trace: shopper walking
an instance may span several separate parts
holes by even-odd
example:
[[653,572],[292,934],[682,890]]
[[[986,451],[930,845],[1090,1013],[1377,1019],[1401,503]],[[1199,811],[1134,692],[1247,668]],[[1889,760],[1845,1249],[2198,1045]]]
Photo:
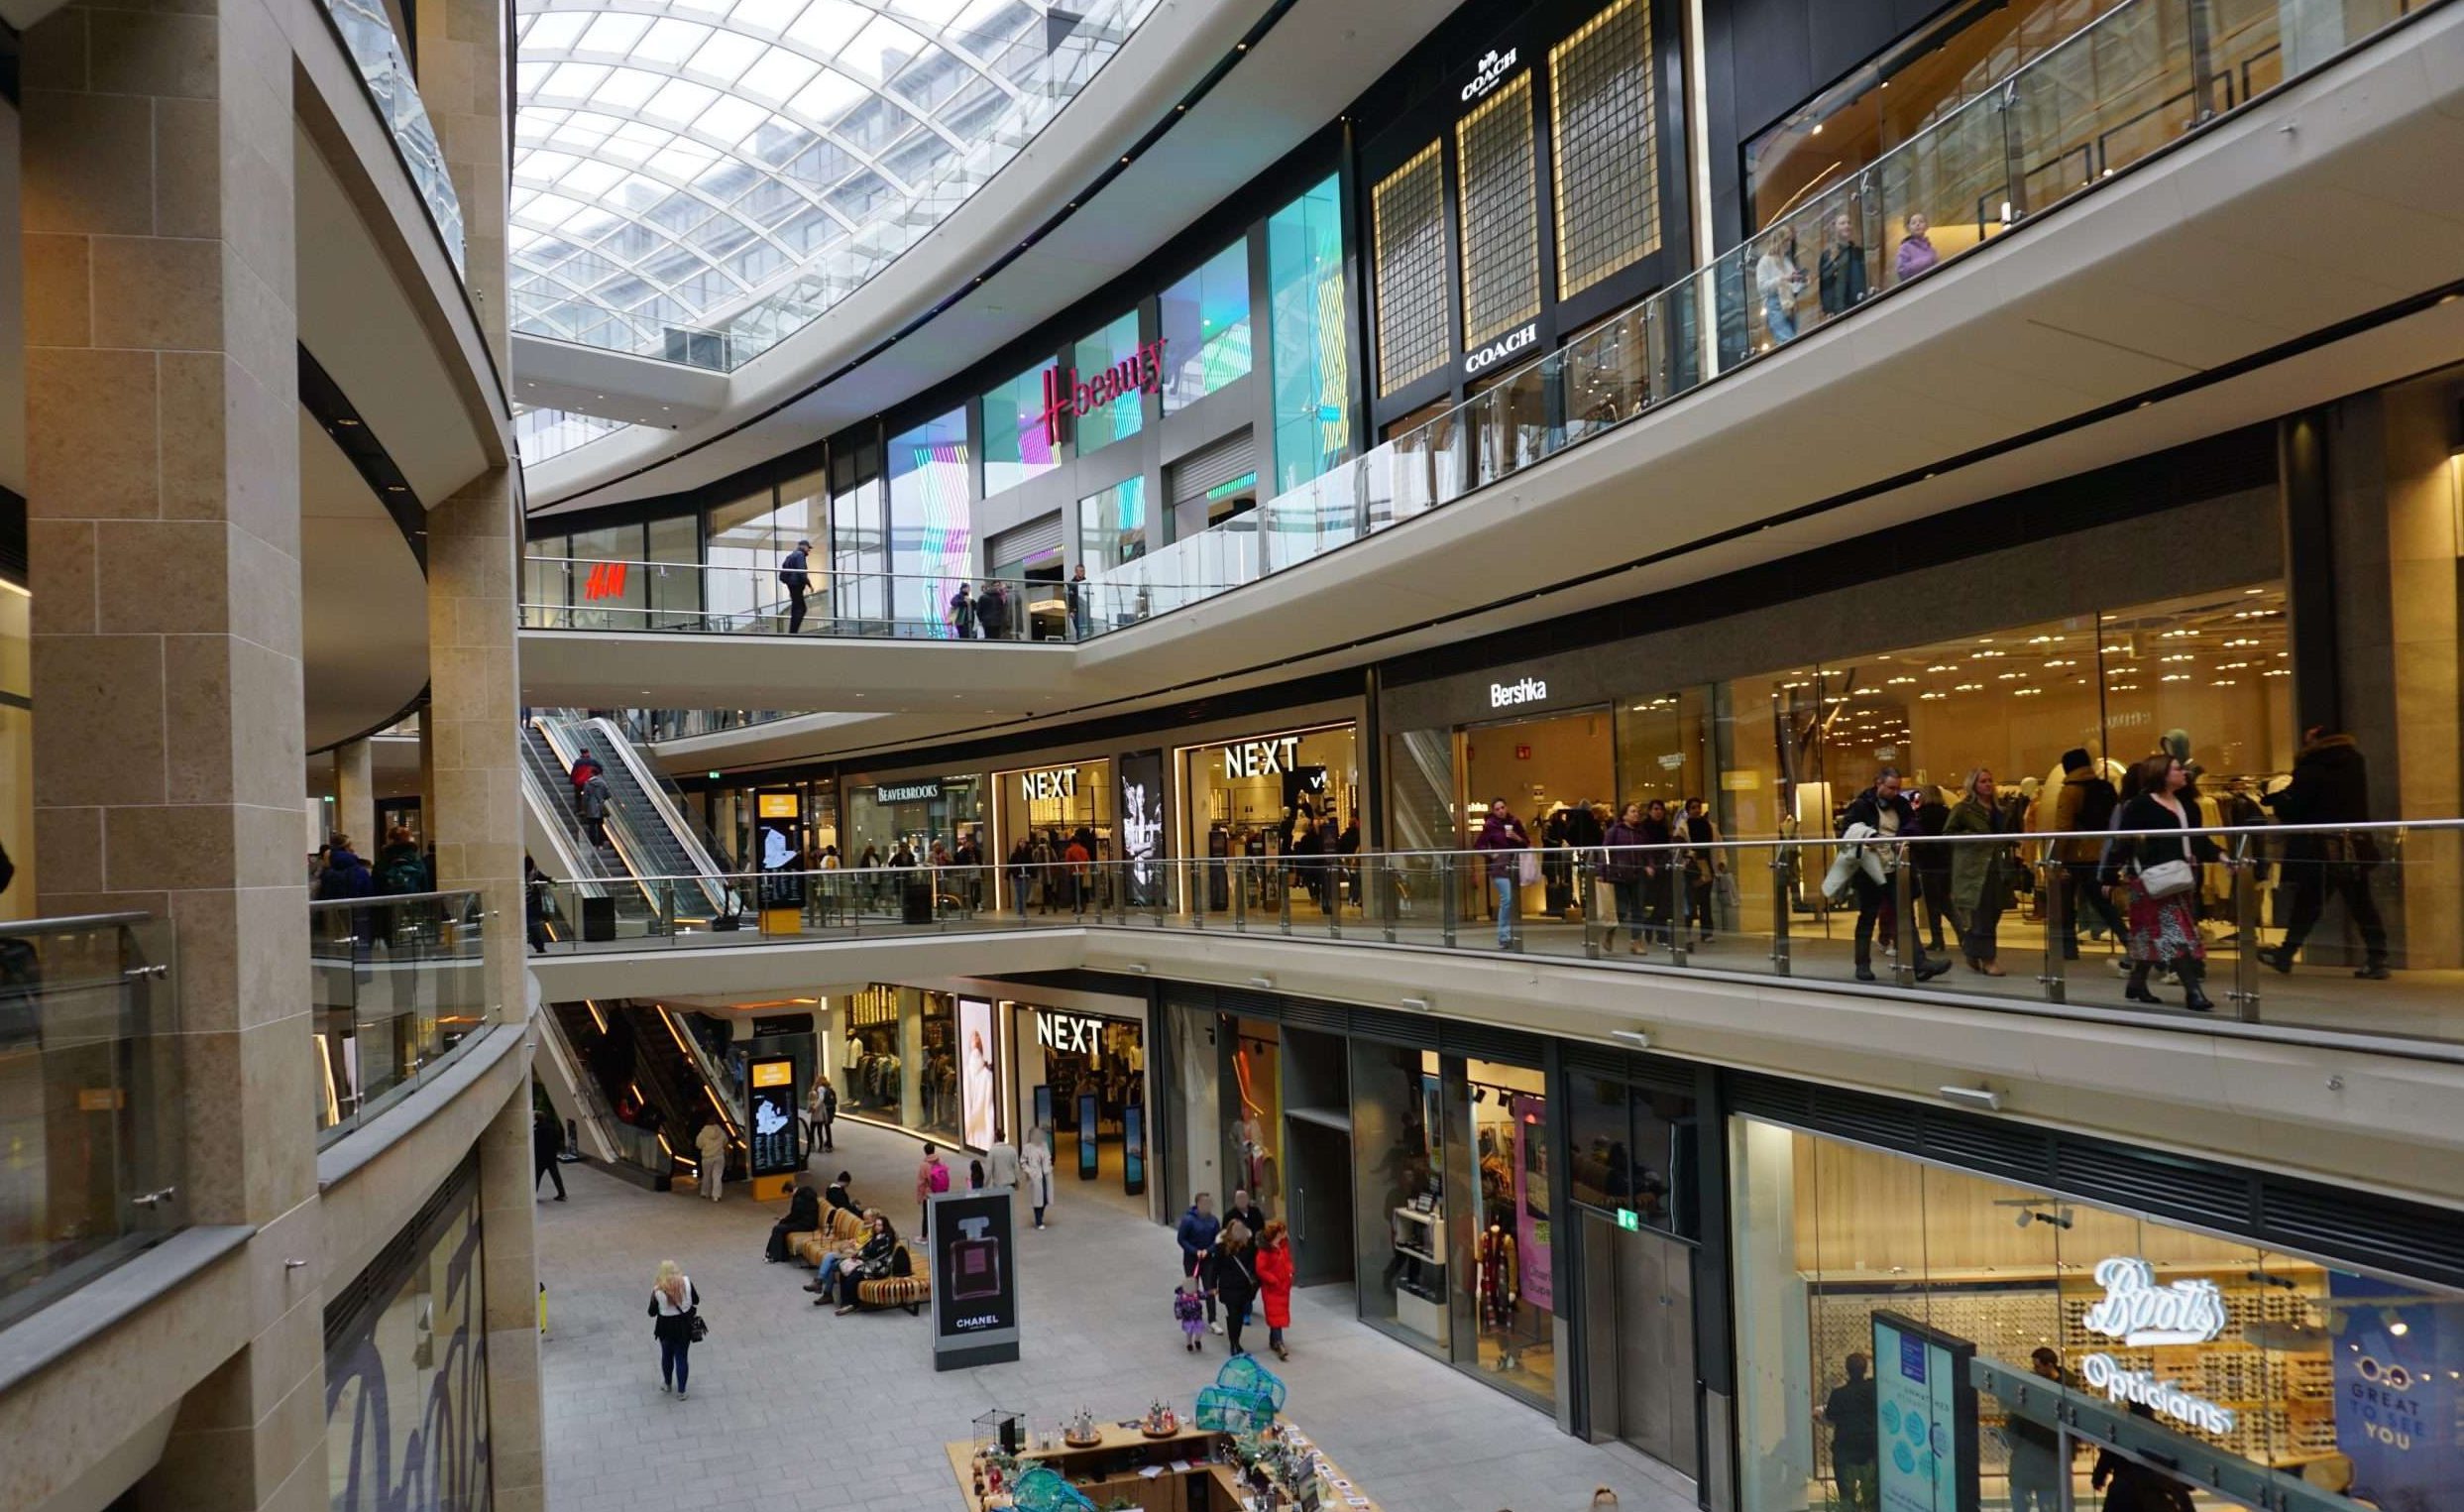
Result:
[[[2060,1512],[2062,1505],[2061,1485],[2068,1478],[2057,1425],[2006,1407],[2008,1413],[2010,1512]],[[2064,1380],[2058,1352],[2042,1345],[2032,1352],[2030,1368],[2035,1375],[2058,1384]]]
[[934,1144],[926,1143],[917,1172],[916,1197],[920,1212],[919,1236],[929,1235],[930,1204],[933,1196],[951,1191],[952,1176]]
[[1761,294],[1766,330],[1773,344],[1786,343],[1798,333],[1796,309],[1808,279],[1798,259],[1794,229],[1783,227],[1765,237],[1755,268],[1755,284]]
[[605,822],[613,799],[612,790],[603,773],[594,772],[581,791],[580,812],[588,838],[595,849],[604,850],[610,846]]
[[[337,832],[330,836],[326,864],[317,881],[315,894],[318,901],[346,900],[373,896],[376,892],[376,880],[368,863],[354,851],[349,835]],[[356,914],[372,910],[352,910]]]
[[814,1144],[821,1150],[835,1152],[835,1121],[839,1108],[839,1096],[826,1073],[817,1073],[809,1097],[808,1110]]
[[949,603],[949,622],[956,639],[974,639],[977,627],[978,607],[969,584],[961,581]]
[[1082,641],[1091,635],[1090,603],[1091,587],[1087,582],[1084,562],[1079,562],[1073,569],[1072,575],[1065,587],[1065,607],[1074,638]]
[[799,539],[795,548],[782,559],[777,578],[788,594],[790,601],[789,635],[798,634],[808,615],[807,596],[810,586],[808,567],[811,542]]
[[[2127,935],[2127,928],[2097,881],[2106,842],[2083,835],[2079,838],[2054,841],[2054,858],[2061,868],[2062,906],[2061,943],[2064,960],[2078,960],[2078,925],[2082,910],[2092,910],[2115,939]],[[2061,756],[2065,775],[2055,801],[2053,830],[2058,833],[2103,832],[2112,828],[2121,798],[2083,748],[2072,748]]]
[[1221,1216],[1226,1225],[1236,1222],[1244,1224],[1254,1238],[1264,1231],[1267,1221],[1262,1209],[1247,1191],[1235,1189],[1230,1204]]
[[396,824],[389,831],[375,868],[376,889],[379,895],[402,896],[433,891],[433,880],[420,848],[406,826]]
[[[2000,977],[2006,974],[1998,965],[1998,925],[2001,914],[2011,906],[2017,862],[2009,847],[1980,840],[1943,846],[1950,851],[1949,891],[1954,923],[1968,968],[1984,976]],[[2010,811],[1998,802],[1996,782],[1989,768],[1979,767],[1970,772],[1962,785],[1960,801],[1953,807],[1942,829],[1946,837],[1999,836],[2011,832]]]
[[1286,1223],[1280,1219],[1266,1223],[1254,1266],[1260,1283],[1260,1302],[1269,1331],[1270,1347],[1280,1359],[1289,1359],[1284,1332],[1290,1327],[1290,1298],[1295,1278],[1295,1266]]
[[1850,1352],[1843,1361],[1848,1381],[1830,1392],[1817,1418],[1832,1427],[1832,1462],[1838,1501],[1848,1512],[1876,1512],[1878,1505],[1878,1449],[1876,1385],[1869,1377],[1870,1358],[1862,1352]]
[[1930,224],[1925,214],[1912,212],[1904,219],[1905,233],[1896,254],[1894,269],[1897,281],[1904,282],[1933,268],[1940,260],[1938,251],[1930,241]]
[[582,791],[593,777],[600,774],[604,768],[590,749],[585,747],[578,755],[569,774],[575,797],[578,805]]
[[1183,1278],[1174,1293],[1174,1315],[1183,1335],[1185,1351],[1200,1352],[1203,1348],[1202,1341],[1206,1328],[1206,1302],[1201,1281],[1194,1274]]
[[653,1320],[653,1334],[659,1345],[662,1393],[673,1392],[680,1400],[689,1390],[689,1349],[702,1331],[698,1290],[673,1259],[659,1262],[647,1313]]
[[1628,801],[1605,832],[1601,875],[1610,885],[1614,897],[1616,924],[1607,931],[1603,945],[1613,950],[1620,927],[1627,932],[1630,954],[1643,954],[1645,921],[1642,883],[1649,857],[1639,848],[1646,844],[1641,828],[1643,805]]
[[531,953],[545,953],[548,943],[547,914],[554,884],[538,868],[534,860],[526,854],[524,860],[524,904],[526,936]]
[[1201,1192],[1194,1195],[1190,1208],[1180,1217],[1176,1231],[1184,1277],[1196,1278],[1207,1295],[1206,1312],[1210,1330],[1219,1334],[1224,1331],[1218,1320],[1213,1272],[1216,1246],[1222,1226],[1211,1208],[1211,1194]]
[[1518,889],[1525,864],[1531,861],[1529,833],[1502,797],[1493,797],[1474,848],[1485,855],[1487,884],[1495,907],[1498,945],[1502,950],[1511,947],[1517,908]]
[[1243,1329],[1248,1325],[1261,1288],[1250,1227],[1237,1221],[1224,1225],[1218,1238],[1214,1259],[1214,1285],[1222,1310],[1222,1322],[1233,1357],[1248,1353],[1242,1342]]
[[1049,1133],[1041,1123],[1030,1129],[1026,1143],[1017,1153],[1017,1167],[1020,1179],[1033,1211],[1034,1226],[1040,1230],[1047,1227],[1047,1212],[1052,1200],[1053,1164]]
[[701,1196],[715,1203],[722,1198],[728,1151],[727,1132],[716,1117],[702,1123],[695,1138],[698,1161],[699,1188]]
[[2131,972],[2126,998],[2151,1005],[2159,1001],[2146,986],[2151,971],[2163,964],[2184,988],[2185,1008],[2207,1012],[2214,1006],[2202,989],[2205,946],[2196,924],[2197,866],[2221,859],[2217,848],[2206,836],[2196,833],[2184,793],[2189,778],[2182,762],[2167,752],[2145,758],[2136,769],[2138,793],[2121,811],[2118,830],[2155,833],[2115,835],[2105,881],[2127,889]]
[[1833,218],[1830,242],[1818,260],[1819,303],[1827,318],[1844,313],[1867,296],[1868,281],[1864,249],[1857,243],[1854,216],[1845,209]]
[[1724,855],[1717,847],[1723,837],[1715,821],[1710,818],[1704,798],[1690,797],[1684,800],[1683,812],[1675,826],[1691,847],[1684,855],[1687,917],[1679,921],[1679,930],[1699,929],[1698,944],[1709,947],[1715,935],[1715,901],[1720,879],[1726,871]]
[[996,640],[1007,639],[1010,631],[1011,605],[1007,588],[999,579],[990,580],[977,600],[977,615],[984,639]]
[[552,1177],[555,1191],[554,1201],[566,1201],[566,1192],[558,1159],[563,1142],[561,1129],[552,1111],[544,1107],[534,1110],[533,1137],[534,1175],[534,1196],[541,1176]]
[[[2365,963],[2354,975],[2368,981],[2389,978],[2387,933],[2370,889],[2370,877],[2382,855],[2369,832],[2342,834],[2306,832],[2287,836],[2284,848],[2285,878],[2293,892],[2285,939],[2275,951],[2259,950],[2258,958],[2279,972],[2289,974],[2330,896],[2341,900],[2364,943]],[[2296,757],[2289,786],[2265,799],[2282,823],[2306,825],[2367,823],[2368,781],[2366,758],[2351,736],[2313,726]]]
[[[1876,981],[1869,960],[1877,923],[1888,909],[1894,916],[1886,941],[1909,953],[1917,982],[1929,981],[1950,968],[1949,960],[1929,960],[1913,920],[1897,920],[1892,884],[1876,878],[1861,865],[1851,871],[1850,881],[1859,907],[1853,937],[1855,978],[1860,982]],[[1841,834],[1861,825],[1873,834],[1867,850],[1881,852],[1897,865],[1907,865],[1906,857],[1891,854],[1900,838],[1913,832],[1914,811],[1902,793],[1902,774],[1894,767],[1885,765],[1878,770],[1874,784],[1855,796],[1841,817]]]
[[1945,833],[1950,811],[1940,792],[1927,784],[1917,784],[1907,789],[1914,817],[1913,835],[1918,842],[1907,847],[1907,858],[1913,869],[1914,897],[1923,907],[1933,953],[1947,953],[1944,927],[1952,908],[1952,847],[1935,842]]

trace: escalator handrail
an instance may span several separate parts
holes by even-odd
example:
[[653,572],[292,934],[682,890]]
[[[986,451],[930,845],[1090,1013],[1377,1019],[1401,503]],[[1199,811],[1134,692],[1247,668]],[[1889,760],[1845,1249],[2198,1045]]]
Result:
[[593,717],[585,721],[604,740],[626,768],[699,875],[702,888],[714,913],[724,912],[728,905],[728,889],[716,880],[724,872],[705,846],[699,831],[670,800],[659,779],[646,764],[631,741],[610,719]]
[[607,880],[595,875],[591,867],[584,864],[580,851],[573,843],[575,837],[568,831],[565,813],[558,807],[553,791],[542,791],[543,778],[525,761],[521,764],[520,777],[527,797],[539,804],[545,813],[556,816],[547,826],[554,858],[579,894],[585,896],[607,896]]
[[[654,881],[669,879],[662,874],[663,869],[646,865],[648,845],[635,831],[621,806],[611,805],[605,822],[610,826],[625,878],[606,878],[610,880],[629,879],[639,888],[653,914],[662,914]],[[552,754],[570,770],[573,758],[567,732],[559,730],[551,719],[535,716],[531,722],[547,743]],[[700,878],[691,879],[701,883],[707,892],[707,883]]]

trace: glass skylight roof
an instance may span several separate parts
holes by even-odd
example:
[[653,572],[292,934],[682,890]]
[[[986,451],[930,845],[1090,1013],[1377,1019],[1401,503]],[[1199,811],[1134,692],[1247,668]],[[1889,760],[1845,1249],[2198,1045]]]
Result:
[[1026,0],[520,0],[518,114],[509,235],[515,326],[522,331],[712,367],[732,368],[817,315],[910,246],[1020,149],[1123,43],[1156,0],[1094,0],[1081,15]]

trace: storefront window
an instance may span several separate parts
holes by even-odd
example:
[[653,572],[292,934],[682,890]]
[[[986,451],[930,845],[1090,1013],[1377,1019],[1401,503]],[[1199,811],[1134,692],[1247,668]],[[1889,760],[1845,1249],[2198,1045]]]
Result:
[[[1079,501],[1079,558],[1092,573],[1115,567],[1145,555],[1148,547],[1146,482],[1144,475],[1136,475]],[[1110,607],[1099,603],[1096,612],[1111,613]]]
[[1351,367],[1346,303],[1339,179],[1331,176],[1268,218],[1267,246],[1273,372],[1275,495],[1288,492],[1327,472],[1351,454]]
[[1630,1085],[1615,1077],[1579,1075],[1568,1078],[1573,1100],[1568,1109],[1569,1189],[1575,1202],[1618,1216],[1630,1211],[1638,1223],[1696,1237],[1699,1218],[1694,1175],[1695,1101],[1685,1094]]
[[[1143,421],[1145,390],[1132,386],[1112,400],[1089,407],[1075,420],[1076,454],[1083,456],[1138,433]],[[1136,360],[1140,349],[1139,318],[1134,308],[1076,343],[1071,354],[1077,383],[1083,386],[1116,365]]]
[[1282,1068],[1277,1024],[1239,1018],[1232,1021],[1233,1039],[1227,1094],[1234,1102],[1225,1128],[1224,1192],[1216,1194],[1219,1213],[1235,1191],[1245,1191],[1269,1214],[1285,1213]]
[[[639,523],[577,532],[571,538],[571,554],[578,559],[572,570],[573,624],[578,628],[639,630],[645,627],[642,612],[649,605],[649,574],[642,565],[644,536]],[[593,565],[611,563],[611,570],[594,572]]]
[[[1019,912],[1074,911],[1079,906],[1111,908],[1114,871],[1099,865],[1078,875],[1062,865],[1073,840],[1078,841],[1098,864],[1114,856],[1114,818],[1111,761],[1099,759],[1066,764],[992,773],[995,800],[994,851],[1003,862],[998,883],[1000,907]],[[1032,867],[1023,879],[1006,864],[1024,843],[1029,860],[1052,864]]]
[[921,1000],[916,1023],[915,1059],[918,1067],[919,1100],[914,1127],[953,1145],[963,1145],[960,1051],[956,1027],[956,998],[951,993],[924,989],[916,994]]
[[878,984],[831,1002],[840,1011],[833,1070],[842,1113],[900,1126],[920,1126],[922,1106],[917,1091],[919,1066],[903,1025],[921,1016],[921,995],[916,989]]
[[[708,610],[715,615],[739,616],[780,602],[784,593],[777,581],[778,562],[802,540],[814,541],[818,553],[826,553],[830,545],[823,506],[823,477],[817,473],[772,490],[768,489],[711,510],[706,540]],[[828,558],[821,554],[814,559],[817,566]]]
[[[2456,1330],[2464,1325],[2464,1297],[2361,1273],[1741,1117],[1731,1129],[1738,1361],[1739,1496],[1742,1512],[1793,1512],[1860,1487],[1864,1506],[1945,1485],[1973,1506],[2092,1506],[2117,1475],[2132,1473],[2160,1488],[2132,1505],[2187,1505],[2189,1486],[2228,1486],[2216,1505],[2325,1506],[2338,1491],[2382,1507],[2435,1505],[2452,1486],[2453,1455],[2411,1436],[2414,1425],[2451,1450]],[[1959,1367],[1918,1430],[1908,1427],[1921,1371],[1971,1352],[1975,1365]],[[1975,1380],[1972,1423],[1958,1398]],[[2166,1322],[2153,1325],[2149,1304],[2162,1298]]]
[[858,625],[883,625],[890,616],[889,556],[883,518],[883,487],[877,476],[831,497],[831,557],[833,573],[828,583],[827,612],[852,630]]
[[947,602],[971,569],[969,475],[964,410],[952,410],[892,439],[888,446],[889,569],[899,577],[893,592],[895,617],[904,625],[931,627],[937,635],[950,633]]
[[[1160,307],[1166,378],[1163,397],[1164,411],[1171,414],[1249,373],[1252,366],[1251,318],[1247,240],[1235,241],[1162,293]],[[1134,329],[1129,344],[1136,345]]]
[[[1348,842],[1357,851],[1360,814],[1355,725],[1344,724],[1183,749],[1184,856],[1196,858],[1279,857],[1302,853],[1340,852]],[[1283,870],[1261,866],[1243,872],[1247,908],[1277,910],[1289,879]],[[1232,909],[1231,879],[1221,868],[1205,869],[1191,906],[1217,913]],[[1319,874],[1313,876],[1322,892],[1332,879]]]
[[654,628],[698,625],[703,605],[699,518],[689,515],[650,520],[645,526],[645,551],[648,603]]
[[1445,1182],[1437,1142],[1440,1078],[1437,1053],[1355,1039],[1349,1045],[1357,1220],[1356,1278],[1361,1318],[1442,1357],[1449,1349]]
[[954,854],[963,838],[980,838],[983,824],[981,778],[974,773],[934,777],[902,778],[890,781],[860,780],[845,792],[846,834],[840,849],[848,867],[869,868],[887,866],[902,844],[919,860],[929,858],[936,844]]
[[[1052,1136],[1056,1179],[1066,1192],[1087,1181],[1101,1194],[1126,1199],[1142,1196],[1150,1177],[1145,1164],[1151,1137],[1147,1124],[1144,1036],[1140,1023],[1076,1010],[1011,1002],[1020,1061],[1018,1126],[1027,1129],[1041,1120]],[[1125,1204],[1143,1215],[1145,1202]]]
[[984,443],[984,493],[988,498],[1050,471],[1059,461],[1054,435],[1048,427],[1046,383],[1058,365],[1047,361],[988,392],[981,401]]
[[1469,1168],[1478,1196],[1477,1208],[1457,1221],[1469,1220],[1450,1278],[1455,1291],[1456,1361],[1523,1395],[1548,1400],[1554,1396],[1553,1234],[1549,1187],[1549,1130],[1544,1079],[1536,1069],[1474,1060],[1463,1063]]

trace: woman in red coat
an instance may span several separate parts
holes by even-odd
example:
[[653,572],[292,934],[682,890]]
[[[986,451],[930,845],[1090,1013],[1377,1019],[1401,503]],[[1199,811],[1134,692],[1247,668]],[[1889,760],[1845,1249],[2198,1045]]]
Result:
[[1270,1346],[1280,1359],[1289,1359],[1283,1333],[1290,1324],[1290,1298],[1294,1280],[1294,1263],[1285,1222],[1281,1219],[1268,1221],[1255,1260],[1263,1311],[1270,1330]]

